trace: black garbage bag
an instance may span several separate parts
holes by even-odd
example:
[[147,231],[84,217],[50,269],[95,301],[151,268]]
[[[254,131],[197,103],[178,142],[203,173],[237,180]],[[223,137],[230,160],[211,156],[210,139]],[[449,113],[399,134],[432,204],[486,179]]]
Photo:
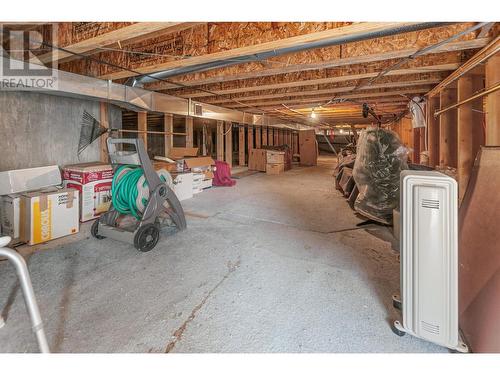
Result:
[[359,194],[354,204],[355,211],[370,219],[386,224],[392,224],[392,210],[399,207],[400,175],[402,170],[408,169],[407,160],[409,151],[401,142],[396,133],[386,129],[376,128],[367,128],[361,132],[358,142],[355,162],[353,172],[353,177],[359,190]]

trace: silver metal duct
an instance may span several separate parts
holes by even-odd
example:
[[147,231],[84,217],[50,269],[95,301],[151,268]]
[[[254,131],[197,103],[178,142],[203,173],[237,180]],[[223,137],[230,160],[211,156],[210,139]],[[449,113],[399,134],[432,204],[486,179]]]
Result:
[[[35,87],[33,82],[29,80],[15,86],[4,86],[5,82],[0,82],[0,91],[28,91],[46,94],[103,101],[134,111],[143,111],[165,113],[232,122],[243,124],[262,126],[308,128],[306,125],[294,124],[292,120],[287,122],[278,118],[263,115],[253,114],[194,101],[144,89],[115,83],[109,80],[104,80],[53,69],[53,73],[57,78],[57,86],[42,90]],[[17,61],[0,55],[0,64],[4,64],[4,59],[11,60],[5,63],[10,65]],[[39,69],[41,66],[30,63],[31,69]]]
[[286,54],[295,53],[312,49],[322,48],[342,44],[349,43],[399,34],[452,24],[444,22],[426,22],[424,23],[416,23],[411,25],[399,26],[382,31],[358,33],[350,35],[335,37],[330,39],[302,44],[297,46],[278,49],[261,53],[243,56],[206,63],[194,65],[186,67],[176,68],[132,78],[130,82],[132,85],[149,83],[175,76],[198,72],[245,63],[260,61]]

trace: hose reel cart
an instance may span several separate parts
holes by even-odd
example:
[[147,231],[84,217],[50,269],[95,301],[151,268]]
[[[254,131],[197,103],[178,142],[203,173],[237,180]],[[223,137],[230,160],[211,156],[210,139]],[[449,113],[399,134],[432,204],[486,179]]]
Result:
[[[133,244],[139,251],[146,252],[152,250],[158,242],[161,228],[167,226],[171,227],[176,226],[178,230],[186,229],[186,222],[183,209],[173,190],[168,186],[167,181],[170,176],[167,171],[159,175],[154,169],[145,149],[142,139],[132,139],[114,138],[108,137],[107,142],[109,157],[115,173],[113,180],[112,193],[112,200],[109,210],[93,223],[91,230],[92,236],[98,239],[109,238]],[[120,151],[117,146],[126,144],[134,146],[134,151]]]

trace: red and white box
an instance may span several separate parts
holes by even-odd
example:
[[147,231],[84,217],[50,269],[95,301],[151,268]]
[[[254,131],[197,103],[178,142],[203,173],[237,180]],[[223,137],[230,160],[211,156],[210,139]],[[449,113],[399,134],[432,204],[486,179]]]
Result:
[[99,217],[101,213],[105,212],[109,209],[111,202],[111,189],[113,174],[113,170],[111,165],[97,162],[90,162],[65,166],[62,173],[63,183],[63,187],[74,188],[80,192],[80,221],[85,222]]

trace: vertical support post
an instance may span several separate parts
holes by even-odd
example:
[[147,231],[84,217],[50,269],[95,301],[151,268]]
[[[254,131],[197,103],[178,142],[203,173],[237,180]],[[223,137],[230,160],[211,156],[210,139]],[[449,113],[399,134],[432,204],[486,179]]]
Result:
[[164,132],[166,132],[166,134],[164,134],[164,156],[168,156],[173,146],[173,116],[174,115],[165,113],[164,116]]
[[279,129],[275,128],[273,131],[273,145],[277,146],[278,144],[279,146]]
[[232,123],[230,122],[226,122],[225,125],[225,160],[227,164],[228,162],[230,169],[232,166]]
[[292,149],[293,155],[300,153],[299,152],[298,147],[298,134],[297,132],[293,132],[292,137]]
[[263,129],[261,126],[256,126],[255,129],[255,147],[256,149],[260,149],[261,147],[261,143],[262,137],[261,133]]
[[[100,137],[100,161],[104,163],[109,163],[109,156],[107,148],[107,144],[106,142],[109,135],[106,133]],[[100,101],[100,123],[104,128],[109,128],[109,121],[108,104]]]
[[193,148],[193,142],[194,138],[193,129],[193,118],[188,116],[186,116],[185,121],[186,145],[187,148]]
[[[485,146],[500,146],[500,91],[496,91],[486,96],[485,102],[486,118],[486,139]],[[485,87],[487,88],[492,86],[500,81],[500,54],[497,53],[486,62],[485,67]]]
[[281,129],[279,129],[278,132],[278,145],[280,146],[284,144],[284,131]]
[[239,154],[239,166],[244,166],[245,164],[245,128],[243,124],[239,124],[239,149],[238,147]]
[[147,129],[147,112],[138,112],[138,123],[139,137],[143,139],[144,147],[147,153],[148,149],[148,134],[146,133]]
[[268,145],[268,129],[269,128],[265,127],[263,128],[262,129],[262,145],[264,146]]
[[412,126],[411,131],[412,129],[413,143],[413,147],[414,151],[412,156],[413,162],[417,164],[420,163],[420,147],[421,149],[420,140],[420,134],[421,128],[413,128]]
[[247,143],[248,155],[250,155],[250,151],[254,148],[254,138],[253,136],[254,132],[254,127],[249,125],[247,128]]
[[[442,166],[457,167],[457,109],[452,109],[445,112],[440,115],[440,151],[439,164]],[[457,91],[455,87],[447,87],[440,92],[440,103],[442,109],[456,103]]]
[[[482,102],[481,98],[474,101],[462,104],[457,110],[458,151],[457,159],[458,163],[457,169],[459,190],[459,203],[463,199],[472,169],[475,157],[479,149],[480,142],[477,138],[482,139],[483,134],[481,108]],[[482,83],[481,75],[467,74],[458,79],[457,97],[459,101],[469,98],[482,87]]]
[[224,125],[223,121],[217,121],[216,143],[216,159],[220,161],[224,161]]
[[440,99],[437,95],[430,98],[428,102],[427,111],[427,135],[429,158],[429,166],[434,167],[439,164],[439,145],[440,141],[439,132],[439,118],[434,116],[435,111],[440,108]]

